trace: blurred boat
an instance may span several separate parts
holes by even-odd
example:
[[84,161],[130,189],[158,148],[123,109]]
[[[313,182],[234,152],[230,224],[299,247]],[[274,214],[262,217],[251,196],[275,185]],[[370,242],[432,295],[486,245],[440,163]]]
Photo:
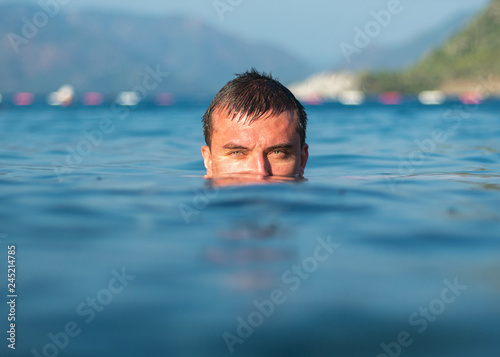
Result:
[[421,103],[425,105],[439,105],[443,104],[446,98],[443,92],[439,91],[424,91],[419,94],[418,98]]
[[102,93],[98,92],[88,92],[84,94],[83,99],[83,104],[87,106],[97,106],[101,105],[104,101],[104,97]]
[[289,88],[298,100],[307,104],[320,104],[324,101],[335,101],[341,92],[348,91],[355,91],[357,87],[357,77],[355,74],[348,72],[334,72],[330,73],[320,73],[308,78],[301,82],[290,85]]
[[19,92],[14,95],[13,101],[14,105],[19,106],[29,106],[33,104],[35,97],[33,93],[27,92]]
[[74,103],[74,98],[75,94],[74,89],[71,85],[64,85],[56,91],[49,94],[47,100],[48,104],[52,106],[69,106]]
[[124,92],[120,92],[117,97],[116,101],[119,105],[126,106],[135,106],[139,104],[141,100],[139,93],[132,91],[126,91]]
[[365,99],[365,94],[361,91],[344,91],[339,93],[338,97],[338,101],[342,104],[347,105],[359,105],[363,103]]

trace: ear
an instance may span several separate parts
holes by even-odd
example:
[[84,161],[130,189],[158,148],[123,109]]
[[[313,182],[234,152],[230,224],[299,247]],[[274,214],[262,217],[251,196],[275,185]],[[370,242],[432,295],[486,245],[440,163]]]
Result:
[[212,176],[212,160],[210,148],[206,145],[205,145],[201,147],[201,152],[204,160],[204,164],[207,171],[206,178],[211,178]]
[[308,150],[308,144],[304,144],[304,145],[302,148],[301,156],[300,169],[300,176],[302,177],[304,174],[305,169],[308,159],[309,155]]

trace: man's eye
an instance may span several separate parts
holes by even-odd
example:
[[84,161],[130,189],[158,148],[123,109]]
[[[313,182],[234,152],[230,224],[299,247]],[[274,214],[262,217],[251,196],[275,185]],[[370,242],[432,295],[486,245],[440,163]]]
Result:
[[272,154],[276,156],[285,157],[287,156],[287,152],[286,152],[282,150],[275,150],[271,152],[273,153]]
[[230,153],[232,156],[238,156],[243,154],[243,152],[241,151],[234,151]]

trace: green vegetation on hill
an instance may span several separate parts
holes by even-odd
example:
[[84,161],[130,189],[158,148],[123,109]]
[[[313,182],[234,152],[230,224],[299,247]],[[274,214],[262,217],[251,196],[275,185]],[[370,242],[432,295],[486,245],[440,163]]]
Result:
[[399,91],[407,93],[416,93],[423,90],[439,89],[444,83],[455,81],[470,81],[476,83],[482,78],[491,76],[499,78],[500,74],[500,0],[493,0],[488,8],[481,13],[460,32],[449,40],[446,44],[426,55],[415,65],[409,69],[401,72],[388,72],[364,73],[361,77],[361,86],[364,91],[372,93],[387,91]]

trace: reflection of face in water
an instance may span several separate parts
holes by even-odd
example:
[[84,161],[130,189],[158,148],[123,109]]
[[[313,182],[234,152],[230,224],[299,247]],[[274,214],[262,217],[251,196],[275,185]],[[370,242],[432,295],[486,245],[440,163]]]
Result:
[[222,283],[231,289],[238,290],[265,290],[277,286],[281,283],[281,272],[284,268],[277,268],[289,266],[297,253],[284,241],[285,245],[269,243],[274,240],[284,240],[290,233],[288,229],[284,228],[276,222],[272,222],[265,224],[259,224],[252,220],[235,223],[232,228],[222,229],[217,233],[220,243],[207,248],[205,252],[205,259],[214,265],[224,268],[226,273]]
[[307,181],[304,177],[288,176],[267,176],[251,174],[228,174],[226,175],[222,175],[215,178],[211,178],[209,182],[212,187],[236,186],[251,185],[256,185],[278,183],[297,183]]

